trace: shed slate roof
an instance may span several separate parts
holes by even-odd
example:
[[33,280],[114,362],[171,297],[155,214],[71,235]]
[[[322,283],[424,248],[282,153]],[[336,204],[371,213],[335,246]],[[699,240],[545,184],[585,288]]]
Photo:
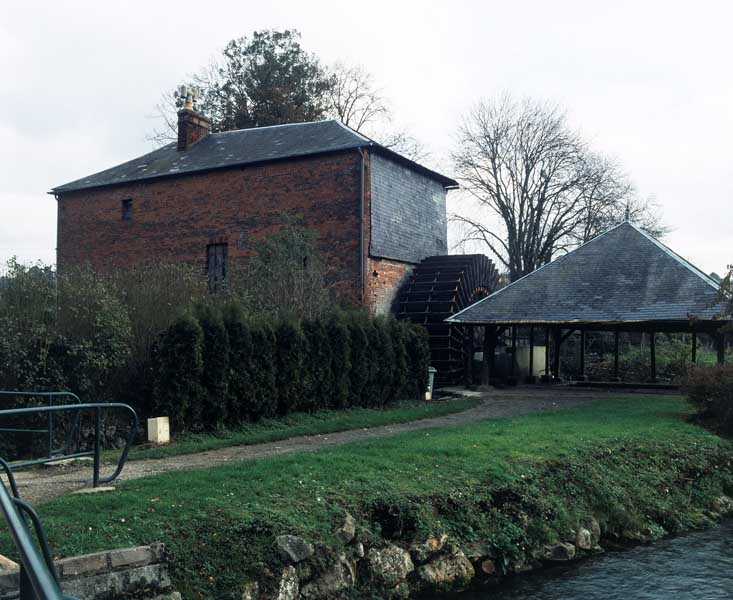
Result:
[[458,187],[455,181],[418,164],[382,146],[335,120],[245,129],[211,134],[187,150],[179,152],[175,141],[152,152],[117,166],[54,188],[50,191],[57,194],[90,188],[100,187],[218,169],[341,151],[355,148],[370,147],[437,180],[446,187]]
[[478,324],[498,324],[525,323],[529,324],[594,323],[688,322],[691,317],[711,321],[720,315],[720,306],[713,307],[719,287],[711,278],[642,230],[629,222],[624,222],[465,309],[446,320],[450,322]]

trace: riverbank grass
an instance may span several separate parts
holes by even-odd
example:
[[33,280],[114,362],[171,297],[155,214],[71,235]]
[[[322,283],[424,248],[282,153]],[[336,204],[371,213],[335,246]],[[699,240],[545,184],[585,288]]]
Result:
[[68,555],[159,541],[166,543],[173,555],[172,570],[175,584],[186,598],[238,598],[245,580],[280,571],[273,538],[282,533],[298,534],[314,542],[339,545],[333,530],[347,510],[356,518],[360,538],[368,545],[387,539],[402,545],[443,531],[460,544],[476,541],[488,542],[500,568],[524,558],[542,544],[567,539],[577,525],[592,516],[599,521],[606,539],[629,532],[673,532],[709,523],[707,510],[713,498],[732,491],[732,445],[689,422],[690,410],[683,398],[654,396],[599,401],[571,409],[511,419],[488,420],[466,426],[420,431],[308,454],[285,456],[203,470],[171,473],[121,484],[113,495],[62,497],[40,507],[54,553]]

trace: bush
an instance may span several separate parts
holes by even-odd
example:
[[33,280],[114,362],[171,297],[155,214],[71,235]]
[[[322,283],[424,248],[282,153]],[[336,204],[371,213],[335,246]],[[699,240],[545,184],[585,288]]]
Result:
[[192,316],[185,316],[175,322],[161,338],[153,353],[155,380],[152,397],[152,411],[159,416],[168,416],[175,431],[180,431],[189,427],[193,424],[202,424],[202,411],[201,400],[206,392],[201,383],[204,370],[203,348],[204,333],[198,321]]
[[331,398],[331,408],[343,408],[350,405],[350,385],[351,381],[350,372],[352,368],[352,350],[350,346],[350,334],[348,326],[342,316],[330,319],[326,326],[327,341],[331,356],[331,375],[332,379]]
[[226,404],[227,408],[227,420],[230,425],[237,425],[251,419],[254,413],[253,404],[255,393],[252,375],[250,371],[253,351],[251,328],[245,319],[244,312],[238,303],[228,303],[223,310],[223,317],[229,342],[229,369]]
[[720,430],[726,433],[733,433],[733,365],[719,365],[714,367],[697,367],[690,369],[685,389],[691,402],[697,407],[699,415],[704,419],[710,421]]
[[262,418],[269,418],[276,414],[278,406],[278,394],[276,377],[275,354],[275,332],[272,326],[266,322],[259,322],[251,328],[253,352],[250,358],[250,370],[253,388],[253,394],[248,413],[252,421],[256,421]]
[[225,423],[227,402],[227,391],[229,376],[230,349],[228,336],[222,317],[221,312],[210,305],[198,304],[195,312],[203,333],[202,348],[202,357],[205,367],[202,373],[201,383],[205,391],[202,409],[202,422],[208,430],[223,427]]
[[[426,334],[422,327],[388,318],[372,319],[363,314],[334,315],[330,320],[282,321],[273,326],[266,320],[248,321],[240,304],[232,302],[219,309],[212,306],[198,307],[194,317],[186,317],[176,322],[160,340],[154,359],[154,408],[161,414],[176,415],[176,431],[201,429],[214,430],[225,425],[236,425],[297,411],[312,411],[349,406],[382,407],[399,399],[421,397],[426,387],[429,352]],[[181,406],[176,405],[176,397],[181,397]],[[184,355],[181,360],[174,359],[179,353]]]

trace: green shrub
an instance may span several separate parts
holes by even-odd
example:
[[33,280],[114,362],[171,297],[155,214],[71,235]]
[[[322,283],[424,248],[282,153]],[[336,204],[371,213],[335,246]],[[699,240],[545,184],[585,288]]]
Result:
[[301,410],[318,410],[333,407],[334,381],[332,367],[332,350],[329,343],[328,331],[323,320],[319,319],[303,321],[302,328],[307,347],[302,366],[303,388],[303,405]]
[[350,345],[350,332],[342,316],[339,315],[329,320],[326,326],[326,332],[331,355],[331,373],[332,379],[331,404],[332,408],[343,408],[350,405],[350,386],[352,379],[350,372],[352,368],[352,351]]
[[203,351],[204,333],[198,321],[192,316],[184,316],[175,322],[162,336],[153,353],[155,380],[152,396],[152,409],[155,414],[169,416],[174,432],[185,430],[193,424],[202,422],[201,400],[206,392],[201,383],[204,369]]
[[392,343],[393,348],[394,360],[392,382],[392,389],[389,396],[393,400],[407,397],[407,385],[409,378],[409,370],[407,350],[407,332],[409,328],[409,324],[399,322],[392,317],[388,322],[389,337]]
[[367,331],[369,324],[368,320],[361,315],[350,315],[346,323],[349,333],[349,340],[351,367],[349,372],[350,394],[350,406],[367,406],[368,388],[371,378],[372,364]]
[[297,322],[287,320],[280,323],[275,330],[276,352],[276,381],[278,402],[277,411],[279,415],[285,415],[296,410],[309,408],[303,398],[304,387],[308,385],[309,374],[304,371],[305,357],[307,350],[306,338],[301,327]]
[[203,428],[209,429],[224,427],[226,415],[230,352],[228,335],[222,319],[221,312],[209,304],[198,304],[195,313],[203,332],[202,355],[204,366],[201,382],[205,392],[202,404],[201,415]]
[[408,379],[406,396],[421,399],[425,399],[425,392],[428,387],[428,369],[430,365],[430,355],[429,336],[427,331],[422,325],[410,325],[408,328],[406,344],[410,376]]
[[719,365],[712,367],[695,367],[690,369],[685,387],[689,400],[697,407],[699,415],[706,420],[710,421],[720,430],[727,433],[733,433],[733,365]]
[[223,310],[223,316],[229,342],[229,371],[227,391],[227,412],[228,422],[232,425],[238,425],[251,419],[254,411],[252,406],[255,394],[252,376],[250,372],[253,351],[252,336],[250,326],[245,320],[244,311],[238,303],[228,303]]
[[275,332],[272,326],[266,322],[260,322],[252,326],[251,332],[253,351],[250,357],[250,363],[249,367],[254,391],[248,412],[251,420],[255,421],[261,418],[268,418],[276,415],[278,404],[278,397],[275,360]]

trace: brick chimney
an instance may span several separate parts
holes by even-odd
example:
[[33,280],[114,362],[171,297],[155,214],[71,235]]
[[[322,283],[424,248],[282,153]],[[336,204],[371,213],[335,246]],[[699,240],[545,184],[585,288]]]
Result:
[[193,103],[195,99],[195,93],[186,86],[181,86],[180,91],[180,95],[184,101],[184,105],[182,109],[178,111],[178,134],[177,151],[183,151],[187,150],[195,144],[209,135],[211,127],[211,120],[194,110]]

